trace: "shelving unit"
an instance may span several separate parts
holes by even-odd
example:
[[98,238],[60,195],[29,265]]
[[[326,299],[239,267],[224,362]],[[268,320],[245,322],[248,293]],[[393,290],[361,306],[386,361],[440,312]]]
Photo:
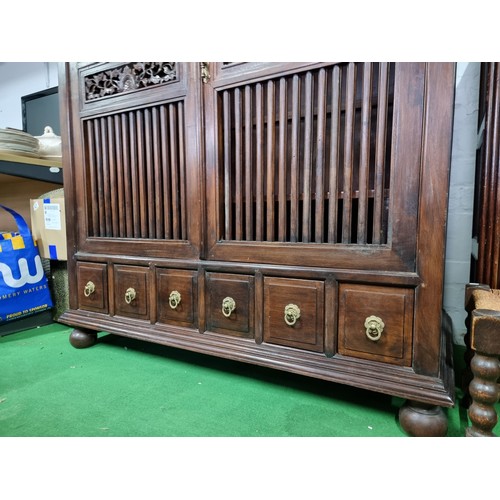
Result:
[[18,155],[4,152],[0,152],[0,174],[6,174],[36,180],[59,184],[63,185],[62,162],[62,158],[44,159]]
[[[0,174],[10,175],[40,181],[48,182],[63,185],[62,163],[62,159],[58,158],[44,159],[0,152]],[[9,322],[0,325],[0,337],[13,333],[27,329],[46,325],[52,323],[52,311],[44,311],[44,312]]]

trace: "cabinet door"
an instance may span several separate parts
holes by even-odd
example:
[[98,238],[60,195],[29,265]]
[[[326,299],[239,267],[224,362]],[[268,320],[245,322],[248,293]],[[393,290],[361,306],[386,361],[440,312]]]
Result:
[[136,266],[114,265],[114,296],[115,314],[140,319],[149,319],[149,269]]
[[86,310],[108,314],[108,293],[107,270],[106,264],[96,263],[78,262],[76,265],[76,276],[78,300],[78,308]]
[[[66,64],[65,92],[73,104],[65,107],[71,120],[64,143],[72,145],[65,150],[65,161],[72,176],[71,182],[79,188],[69,194],[68,205],[80,207],[75,213],[79,224],[69,228],[70,238],[75,238],[78,250],[95,253],[181,257],[198,257],[200,252],[200,233],[201,181],[200,168],[201,100],[201,79],[199,63],[159,62],[138,63],[121,63]],[[74,228],[78,228],[78,234],[73,233]]]
[[427,74],[426,63],[215,63],[210,66],[210,79],[204,88],[206,110],[208,213],[208,257],[217,260],[280,264],[325,266],[346,269],[367,269],[405,271],[415,271],[417,220],[424,104]]

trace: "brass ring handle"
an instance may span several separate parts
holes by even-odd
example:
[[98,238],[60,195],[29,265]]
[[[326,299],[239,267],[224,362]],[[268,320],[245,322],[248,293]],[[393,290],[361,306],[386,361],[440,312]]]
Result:
[[136,292],[134,288],[128,288],[125,293],[125,301],[128,305],[129,304],[136,298]]
[[175,290],[171,292],[169,298],[169,305],[172,309],[176,309],[179,304],[180,304],[181,300],[181,296],[179,292]]
[[289,304],[285,307],[284,314],[284,319],[287,325],[292,326],[294,326],[299,318],[300,318],[301,313],[300,309],[297,305],[293,304]]
[[380,339],[384,329],[385,325],[381,318],[372,315],[366,318],[364,325],[366,329],[366,335],[368,339],[375,342]]
[[92,281],[88,281],[84,288],[84,293],[85,297],[88,297],[95,292],[95,285]]
[[222,312],[224,316],[229,318],[236,307],[236,304],[233,298],[229,297],[227,297],[223,299],[222,306]]

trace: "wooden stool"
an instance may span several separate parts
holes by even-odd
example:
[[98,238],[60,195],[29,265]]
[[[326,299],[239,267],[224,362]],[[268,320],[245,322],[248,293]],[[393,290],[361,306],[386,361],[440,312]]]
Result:
[[500,374],[500,290],[493,290],[484,285],[470,284],[466,286],[465,299],[465,307],[468,313],[466,322],[467,333],[464,339],[468,350],[466,354],[466,364],[470,365],[470,373],[465,375],[464,382],[465,402],[470,403],[468,414],[471,426],[466,429],[466,437],[479,437],[496,436],[492,431],[498,420],[498,416],[494,406],[498,402],[500,394],[498,382]]

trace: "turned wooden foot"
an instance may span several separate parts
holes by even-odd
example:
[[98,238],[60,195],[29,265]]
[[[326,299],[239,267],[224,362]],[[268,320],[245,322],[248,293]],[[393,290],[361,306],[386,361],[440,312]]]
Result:
[[93,346],[97,340],[97,334],[95,331],[75,328],[71,333],[69,339],[71,345],[76,348],[85,348]]
[[447,435],[448,425],[447,417],[443,409],[440,407],[414,401],[408,401],[399,409],[399,422],[404,431],[411,436],[418,437],[442,437]]
[[477,351],[471,361],[471,367],[473,378],[469,386],[469,392],[472,402],[468,411],[468,417],[471,422],[471,426],[466,429],[466,437],[492,437],[496,435],[492,431],[498,420],[498,416],[494,407],[499,399],[499,386],[497,381],[500,376],[500,361],[497,356],[489,356]]

